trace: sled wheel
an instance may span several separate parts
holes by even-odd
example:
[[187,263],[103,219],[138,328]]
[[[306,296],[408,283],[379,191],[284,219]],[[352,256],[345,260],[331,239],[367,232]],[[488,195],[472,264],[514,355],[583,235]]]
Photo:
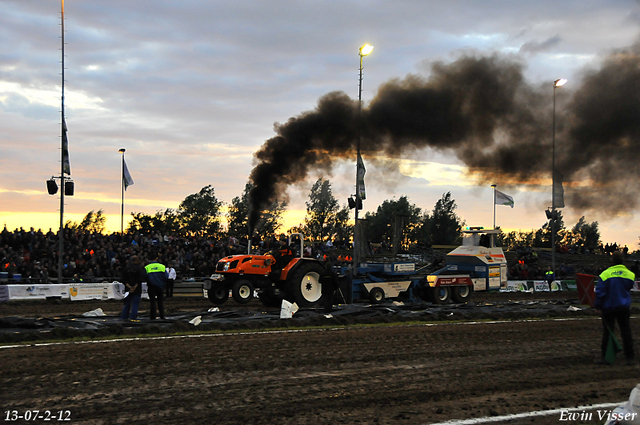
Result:
[[208,297],[211,302],[216,305],[222,305],[228,300],[229,296],[229,291],[224,285],[220,284],[212,284],[211,288],[208,291]]
[[385,294],[383,289],[379,287],[373,287],[369,293],[369,297],[372,304],[378,304],[384,301],[385,297]]
[[454,302],[459,303],[465,303],[470,300],[473,293],[473,287],[468,285],[459,286],[452,288],[453,290],[451,296]]
[[232,289],[232,295],[235,301],[240,304],[245,304],[251,301],[253,297],[254,288],[252,284],[247,280],[238,280],[233,284]]
[[320,304],[322,297],[322,285],[319,278],[325,273],[325,269],[319,264],[315,262],[305,260],[299,263],[298,267],[288,281],[288,291],[293,301],[297,303],[299,307],[312,307]]
[[433,288],[433,299],[436,304],[444,304],[448,302],[451,296],[451,288],[446,286],[440,286],[442,287],[437,287]]

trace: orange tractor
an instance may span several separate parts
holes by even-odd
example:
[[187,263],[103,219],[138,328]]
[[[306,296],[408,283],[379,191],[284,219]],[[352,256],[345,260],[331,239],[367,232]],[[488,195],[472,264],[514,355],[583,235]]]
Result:
[[[272,307],[280,306],[282,299],[297,303],[301,307],[311,307],[321,304],[323,300],[323,284],[331,284],[332,272],[315,259],[303,257],[304,241],[302,234],[292,234],[289,238],[287,246],[275,252],[269,252],[263,255],[256,255],[246,254],[229,256],[221,259],[217,264],[215,273],[205,280],[204,287],[211,302],[217,305],[225,303],[231,295],[235,301],[241,304],[249,303],[256,293],[261,301],[265,306]],[[290,239],[297,235],[301,245],[292,244]]]

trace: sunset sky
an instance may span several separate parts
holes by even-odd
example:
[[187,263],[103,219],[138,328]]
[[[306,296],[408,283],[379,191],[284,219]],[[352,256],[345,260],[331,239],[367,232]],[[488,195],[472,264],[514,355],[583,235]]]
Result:
[[[65,220],[79,221],[89,210],[104,210],[109,232],[120,229],[122,147],[134,184],[126,191],[125,220],[134,212],[152,213],[177,206],[187,196],[211,184],[218,198],[227,203],[241,194],[256,162],[253,154],[276,133],[273,126],[315,109],[321,97],[336,90],[358,99],[359,46],[369,42],[375,49],[364,59],[363,106],[365,110],[385,83],[415,75],[430,79],[433,63],[450,64],[464,56],[498,56],[523,65],[525,83],[540,94],[546,121],[552,122],[553,81],[563,76],[570,81],[556,92],[558,117],[576,94],[584,78],[602,67],[606,58],[637,43],[640,32],[640,2],[628,0],[522,1],[360,1],[270,1],[66,0],[65,5],[65,107],[74,195],[66,199]],[[60,1],[3,0],[0,28],[0,223],[11,230],[21,226],[56,230],[59,225],[59,196],[47,195],[45,180],[60,173],[61,98]],[[411,202],[429,211],[444,192],[450,191],[467,226],[493,226],[492,183],[515,199],[515,208],[497,207],[497,224],[505,230],[539,229],[551,202],[551,174],[540,173],[536,184],[480,180],[456,155],[447,149],[419,148],[392,159],[372,152],[365,153],[367,198],[364,212],[373,211],[385,200],[407,195]],[[599,221],[603,242],[616,242],[637,250],[640,231],[636,199],[629,207],[614,211],[574,205],[567,199],[564,223],[571,228],[583,214],[588,222]],[[304,181],[287,188],[290,204],[286,228],[301,222],[310,187],[319,176],[331,180],[334,194],[343,204],[355,190],[355,157],[335,160],[331,170],[312,170]],[[589,178],[566,185],[567,195],[575,187],[589,188]],[[555,145],[560,153],[567,133],[558,131]],[[547,159],[551,170],[551,151],[541,150],[536,154]],[[553,129],[549,126],[543,145],[550,145]],[[625,142],[640,146],[636,137]],[[630,88],[629,96],[640,95]],[[638,197],[634,192],[619,195]]]

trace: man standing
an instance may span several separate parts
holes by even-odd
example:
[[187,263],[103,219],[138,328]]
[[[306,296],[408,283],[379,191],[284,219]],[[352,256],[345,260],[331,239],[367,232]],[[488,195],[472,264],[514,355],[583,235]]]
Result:
[[142,284],[146,279],[146,273],[144,269],[140,264],[138,256],[133,255],[123,271],[122,278],[125,285],[125,295],[124,306],[120,316],[123,321],[129,319],[133,320],[137,319],[139,305],[142,293]]
[[553,271],[551,268],[551,266],[548,266],[545,275],[545,279],[549,286],[549,290],[551,291],[551,285],[554,280],[555,280],[555,276]]
[[158,257],[156,256],[155,260],[145,267],[148,289],[148,293],[150,301],[150,320],[156,320],[156,301],[159,313],[161,319],[165,319],[163,297],[163,293],[167,278],[166,267],[158,261]]
[[634,365],[634,353],[630,323],[630,316],[631,298],[630,291],[634,286],[635,275],[624,266],[624,255],[619,251],[614,251],[612,255],[612,266],[605,270],[600,276],[596,286],[594,307],[602,311],[603,333],[601,345],[601,358],[595,362],[599,364],[608,364],[605,358],[610,335],[614,330],[616,320],[620,328],[627,365]]
[[170,266],[166,268],[167,274],[166,297],[170,299],[173,295],[174,284],[176,279],[176,272],[174,268],[169,265]]

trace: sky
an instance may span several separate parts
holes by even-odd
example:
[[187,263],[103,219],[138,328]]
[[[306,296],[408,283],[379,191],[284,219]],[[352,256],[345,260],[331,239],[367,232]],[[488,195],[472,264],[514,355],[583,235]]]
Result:
[[[125,223],[133,212],[152,213],[177,206],[184,198],[211,184],[218,199],[228,203],[242,192],[258,160],[254,155],[291,120],[317,109],[321,98],[336,91],[358,101],[359,47],[368,42],[375,50],[363,59],[362,110],[376,103],[383,86],[415,78],[430,82],[437,66],[452,67],[463,58],[496,58],[519,66],[542,121],[551,123],[555,91],[557,120],[556,146],[565,163],[588,161],[591,168],[610,167],[609,173],[627,174],[627,170],[577,155],[572,159],[562,148],[570,133],[562,121],[590,76],[602,69],[613,55],[638,43],[640,32],[640,1],[625,0],[536,1],[382,1],[272,1],[66,0],[65,5],[65,108],[74,196],[65,198],[64,220],[80,221],[87,212],[103,210],[109,232],[120,229],[122,147],[134,184],[125,191]],[[60,198],[47,194],[45,181],[60,174],[61,96],[61,1],[3,0],[0,21],[0,223],[10,230],[20,226],[57,230],[60,220]],[[450,192],[458,207],[456,212],[469,226],[493,227],[494,216],[492,184],[515,199],[515,208],[497,206],[495,220],[504,231],[539,229],[546,221],[544,210],[551,205],[551,173],[535,167],[536,185],[502,173],[486,172],[496,165],[490,161],[478,165],[486,171],[478,175],[459,151],[426,144],[389,156],[387,151],[364,150],[367,197],[362,214],[374,210],[385,200],[407,196],[410,202],[430,212],[444,193]],[[571,190],[587,195],[596,183],[588,177],[567,182],[564,214],[566,227],[572,227],[580,217],[599,222],[603,243],[616,242],[637,250],[640,233],[636,185],[615,185],[605,190],[635,200],[612,210],[610,201],[579,203]],[[331,181],[334,195],[343,203],[355,192],[355,156],[337,155],[328,167],[311,167],[304,177],[283,188],[290,204],[285,227],[301,223],[310,187],[320,176]],[[552,126],[547,124],[538,137],[540,148],[517,160],[522,163],[546,161],[551,169]],[[634,131],[619,139],[633,147],[640,143]],[[554,91],[553,81],[562,77],[570,82]],[[499,128],[487,137],[500,139]],[[628,96],[640,96],[640,92],[630,89]],[[590,105],[599,106],[592,96]]]

